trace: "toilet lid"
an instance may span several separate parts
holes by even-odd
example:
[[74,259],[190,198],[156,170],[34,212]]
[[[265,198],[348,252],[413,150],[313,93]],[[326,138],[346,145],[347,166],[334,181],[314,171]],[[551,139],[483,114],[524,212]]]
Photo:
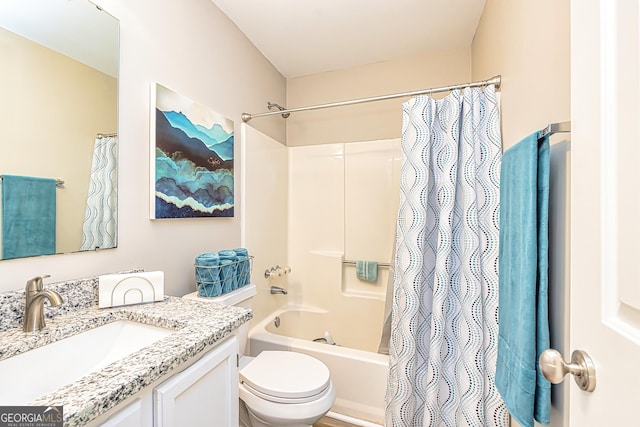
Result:
[[327,388],[330,382],[330,376],[328,368],[320,361],[308,355],[287,351],[264,351],[239,372],[240,381],[244,383],[261,394],[277,398],[292,399],[300,399],[317,395]]

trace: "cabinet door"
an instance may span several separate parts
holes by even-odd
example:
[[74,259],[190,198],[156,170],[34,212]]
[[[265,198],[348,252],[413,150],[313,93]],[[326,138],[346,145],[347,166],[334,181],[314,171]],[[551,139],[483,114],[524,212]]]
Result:
[[118,411],[107,419],[104,423],[100,424],[100,427],[148,427],[152,426],[152,397],[150,391],[137,398],[122,409]]
[[232,336],[205,355],[201,359],[185,370],[175,375],[154,390],[155,415],[154,422],[156,427],[181,427],[185,426],[196,427],[238,427],[239,404],[237,354],[237,337]]

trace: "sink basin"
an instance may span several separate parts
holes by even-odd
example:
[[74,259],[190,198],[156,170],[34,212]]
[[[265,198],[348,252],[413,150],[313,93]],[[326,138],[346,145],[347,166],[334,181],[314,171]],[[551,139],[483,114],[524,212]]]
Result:
[[23,405],[58,389],[133,353],[175,332],[168,329],[126,320],[119,320],[81,333],[0,361],[0,377],[4,386],[0,388],[0,405]]

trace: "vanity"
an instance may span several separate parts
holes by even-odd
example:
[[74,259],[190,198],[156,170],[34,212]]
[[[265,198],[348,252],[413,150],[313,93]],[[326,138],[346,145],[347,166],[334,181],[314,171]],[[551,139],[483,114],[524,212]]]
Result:
[[[14,386],[6,388],[3,405],[63,406],[64,426],[117,426],[121,427],[207,425],[236,427],[238,423],[238,344],[234,334],[237,328],[252,317],[251,310],[167,296],[162,302],[100,309],[92,302],[80,304],[73,294],[65,296],[65,290],[73,289],[79,295],[77,288],[63,283],[61,293],[67,302],[60,307],[47,307],[46,329],[25,334],[19,324],[0,333],[0,374],[4,363],[19,362],[13,367],[9,366],[2,383],[15,373]],[[92,363],[103,364],[97,369],[85,374],[80,370],[91,369]],[[0,305],[8,310],[11,306],[0,299]],[[57,371],[62,371],[62,380],[54,378]],[[37,369],[52,370],[56,372],[38,373]],[[35,360],[18,360],[22,357],[35,357]],[[55,312],[68,304],[65,312]],[[55,388],[46,392],[46,386]]]

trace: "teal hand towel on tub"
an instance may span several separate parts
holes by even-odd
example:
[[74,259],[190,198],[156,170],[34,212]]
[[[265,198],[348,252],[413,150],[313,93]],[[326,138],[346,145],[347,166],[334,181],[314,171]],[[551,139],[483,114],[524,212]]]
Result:
[[56,250],[56,179],[8,175],[2,175],[2,258],[6,259],[30,256],[54,254]]
[[371,282],[376,282],[378,274],[378,263],[374,261],[356,261],[356,274],[358,279],[361,280]]
[[548,302],[548,209],[549,187],[549,142],[547,137],[539,145],[537,131],[509,149],[503,155],[500,182],[499,292],[499,319],[498,352],[496,371],[496,385],[511,415],[523,427],[534,427],[534,420],[544,424],[550,423],[550,384],[539,371],[538,360],[540,353],[549,347]]

